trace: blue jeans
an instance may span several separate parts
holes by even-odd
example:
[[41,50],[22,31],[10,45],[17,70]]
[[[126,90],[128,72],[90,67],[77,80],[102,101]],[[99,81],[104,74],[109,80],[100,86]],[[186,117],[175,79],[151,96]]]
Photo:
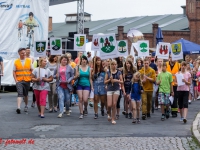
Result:
[[77,104],[79,102],[78,95],[79,94],[72,94],[72,103],[76,102]]
[[59,107],[60,113],[63,113],[64,111],[64,105],[65,103],[66,111],[70,110],[69,109],[70,101],[70,93],[68,89],[63,89],[62,87],[58,86],[57,91],[57,93],[59,101]]

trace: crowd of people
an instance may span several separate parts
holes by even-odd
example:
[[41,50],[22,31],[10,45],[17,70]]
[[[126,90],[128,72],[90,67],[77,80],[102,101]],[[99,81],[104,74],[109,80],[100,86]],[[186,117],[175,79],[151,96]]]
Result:
[[[178,113],[180,113],[180,121],[185,123],[187,122],[188,104],[200,98],[200,70],[200,58],[192,60],[189,55],[186,55],[184,61],[173,61],[170,55],[168,60],[164,60],[157,58],[153,58],[151,55],[143,59],[139,58],[135,61],[133,56],[130,55],[125,58],[121,57],[113,59],[109,59],[103,60],[97,56],[92,58],[90,52],[87,53],[88,56],[83,55],[83,53],[79,52],[78,57],[73,62],[71,53],[67,53],[61,56],[54,56],[54,55],[36,60],[30,57],[30,49],[20,48],[18,51],[20,58],[14,62],[13,72],[13,76],[15,80],[18,95],[17,100],[17,108],[16,113],[21,114],[21,103],[23,99],[25,103],[24,111],[28,112],[28,94],[30,86],[32,83],[33,95],[33,101],[31,107],[35,107],[35,102],[38,109],[38,117],[45,118],[44,112],[45,114],[46,103],[48,100],[48,109],[49,113],[55,112],[59,111],[58,118],[62,118],[64,113],[69,116],[71,112],[71,106],[79,106],[80,115],[78,119],[83,119],[88,113],[88,102],[93,101],[89,105],[94,107],[94,119],[98,119],[99,107],[102,116],[107,115],[107,119],[114,125],[119,118],[120,112],[120,102],[123,96],[123,113],[126,118],[132,119],[132,123],[141,123],[140,119],[145,120],[151,117],[151,113],[160,108],[161,112],[161,120],[163,121],[171,116],[174,117],[178,117]],[[179,79],[176,78],[178,74],[183,77],[181,86],[177,83]]]

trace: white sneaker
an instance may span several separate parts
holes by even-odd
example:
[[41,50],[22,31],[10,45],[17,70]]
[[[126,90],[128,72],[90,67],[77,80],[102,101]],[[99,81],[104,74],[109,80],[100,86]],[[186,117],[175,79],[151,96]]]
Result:
[[64,113],[66,113],[66,107],[64,107],[63,112]]
[[191,100],[189,100],[188,103],[191,104]]
[[183,122],[183,118],[180,118],[180,122]]
[[200,96],[198,96],[197,100],[200,100]]
[[28,112],[28,106],[25,106],[24,108],[24,112]]
[[69,116],[70,116],[70,111],[68,111],[70,110],[66,111],[66,115]]
[[61,118],[62,117],[62,113],[61,112],[58,116],[58,118]]
[[79,118],[79,119],[83,119],[83,114],[81,114]]

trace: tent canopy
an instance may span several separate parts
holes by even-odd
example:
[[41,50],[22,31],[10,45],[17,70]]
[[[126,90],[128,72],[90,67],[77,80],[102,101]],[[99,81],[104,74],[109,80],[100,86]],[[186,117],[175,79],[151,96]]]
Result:
[[190,41],[186,40],[182,38],[172,43],[181,43],[182,45],[183,53],[186,54],[200,53],[200,45],[197,44]]

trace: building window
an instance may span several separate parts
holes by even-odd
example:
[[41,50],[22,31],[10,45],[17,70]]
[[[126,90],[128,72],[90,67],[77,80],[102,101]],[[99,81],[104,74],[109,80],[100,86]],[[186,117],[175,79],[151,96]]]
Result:
[[[189,11],[190,13],[194,13],[194,10],[195,4],[191,2],[189,5]],[[200,1],[200,0],[199,0],[199,1]]]

